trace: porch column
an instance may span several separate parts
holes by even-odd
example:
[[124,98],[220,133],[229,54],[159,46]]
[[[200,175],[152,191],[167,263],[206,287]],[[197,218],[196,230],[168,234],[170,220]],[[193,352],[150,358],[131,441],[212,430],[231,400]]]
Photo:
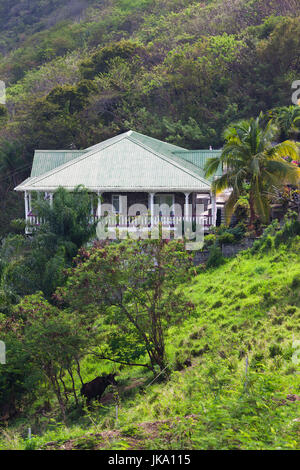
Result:
[[154,223],[154,199],[155,193],[149,193],[149,200],[148,205],[150,210],[151,218],[151,227],[153,227]]
[[91,217],[93,217],[94,213],[93,200],[93,194],[90,194],[91,209],[90,212]]
[[31,192],[29,192],[28,197],[29,212],[33,211],[32,210],[32,197]]
[[101,202],[102,195],[103,193],[98,191],[97,196],[98,194],[98,196],[97,213],[97,215],[96,213],[98,219],[100,219],[101,215],[102,201]]
[[49,197],[50,205],[51,209],[53,206],[53,193],[49,193]]
[[212,215],[212,226],[216,226],[217,213],[216,196],[213,192],[211,195],[211,199]]
[[186,192],[185,195],[185,200],[184,213],[184,217],[187,218],[189,217],[189,198],[190,192]]
[[28,197],[28,193],[26,190],[24,194],[25,208],[25,218],[26,222],[28,221],[29,205]]

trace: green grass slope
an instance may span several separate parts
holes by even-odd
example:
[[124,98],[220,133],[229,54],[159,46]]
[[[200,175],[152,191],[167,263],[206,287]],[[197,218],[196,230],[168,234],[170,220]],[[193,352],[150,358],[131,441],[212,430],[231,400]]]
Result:
[[[152,377],[139,368],[123,368],[118,379],[120,395],[118,423],[115,420],[115,401],[112,393],[108,390],[99,407],[85,415],[70,411],[68,426],[59,424],[56,416],[46,413],[40,418],[35,437],[28,442],[22,438],[29,423],[22,423],[4,431],[0,448],[107,449],[300,449],[300,368],[297,362],[297,349],[292,347],[295,340],[300,340],[300,237],[295,237],[289,245],[282,244],[279,248],[261,249],[255,253],[245,252],[216,269],[212,269],[199,274],[190,285],[181,287],[196,305],[195,314],[182,325],[169,330],[167,344],[169,361],[172,372],[169,382],[155,382],[151,385]],[[95,374],[100,365],[89,361],[85,366],[85,373]]]

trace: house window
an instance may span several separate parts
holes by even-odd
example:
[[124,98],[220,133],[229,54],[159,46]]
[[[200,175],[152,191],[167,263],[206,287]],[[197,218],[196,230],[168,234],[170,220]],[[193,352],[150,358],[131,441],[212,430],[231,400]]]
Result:
[[159,212],[154,215],[159,215],[164,217],[166,216],[170,216],[174,210],[175,197],[174,194],[156,194],[154,200],[155,205],[160,206],[156,208],[156,212]]
[[116,213],[120,213],[121,211],[121,202],[120,195],[112,195],[112,207],[114,212]]

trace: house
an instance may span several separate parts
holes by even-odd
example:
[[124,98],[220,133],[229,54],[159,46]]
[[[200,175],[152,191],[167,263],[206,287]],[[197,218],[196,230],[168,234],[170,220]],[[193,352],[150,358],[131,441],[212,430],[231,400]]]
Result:
[[[124,200],[126,200],[126,208],[138,205],[145,207],[150,214],[152,224],[154,217],[162,217],[174,216],[173,207],[177,207],[183,220],[195,217],[197,213],[197,205],[202,205],[203,209],[204,224],[206,229],[221,222],[225,198],[217,199],[211,190],[211,180],[205,178],[203,168],[208,158],[219,155],[220,150],[204,150],[192,151],[131,131],[129,131],[83,150],[37,150],[35,153],[30,177],[14,189],[24,193],[25,201],[25,217],[28,224],[35,225],[39,222],[32,211],[32,194],[38,193],[51,202],[55,191],[61,186],[71,191],[81,184],[92,194],[99,196],[97,205],[91,209],[91,215],[98,219],[103,213],[103,208],[109,203],[115,213],[124,214]],[[216,174],[222,174],[221,167]]]

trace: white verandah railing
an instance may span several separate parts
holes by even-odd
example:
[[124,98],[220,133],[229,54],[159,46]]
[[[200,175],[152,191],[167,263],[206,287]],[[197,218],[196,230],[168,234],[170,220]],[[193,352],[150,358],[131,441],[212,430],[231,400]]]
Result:
[[[177,231],[185,224],[189,224],[194,230],[198,227],[204,226],[204,231],[207,231],[212,225],[212,215],[192,216],[154,216],[148,215],[142,216],[129,216],[117,214],[114,214],[109,216],[100,218],[96,215],[90,217],[89,223],[94,224],[100,222],[108,228],[117,228],[123,230],[127,229],[128,231],[143,230],[147,230],[150,228],[161,226],[166,229]],[[27,221],[26,234],[30,234],[44,223],[43,219],[37,216],[30,211],[27,215]]]
[[126,228],[133,229],[142,228],[147,229],[153,227],[157,227],[160,225],[165,228],[175,229],[182,224],[187,223],[193,226],[204,226],[204,229],[209,229],[212,225],[212,215],[190,216],[178,216],[174,215],[166,216],[155,216],[147,215],[129,216],[118,214],[114,214],[106,217],[101,217],[93,216],[91,219],[91,223],[100,222],[108,227]]

